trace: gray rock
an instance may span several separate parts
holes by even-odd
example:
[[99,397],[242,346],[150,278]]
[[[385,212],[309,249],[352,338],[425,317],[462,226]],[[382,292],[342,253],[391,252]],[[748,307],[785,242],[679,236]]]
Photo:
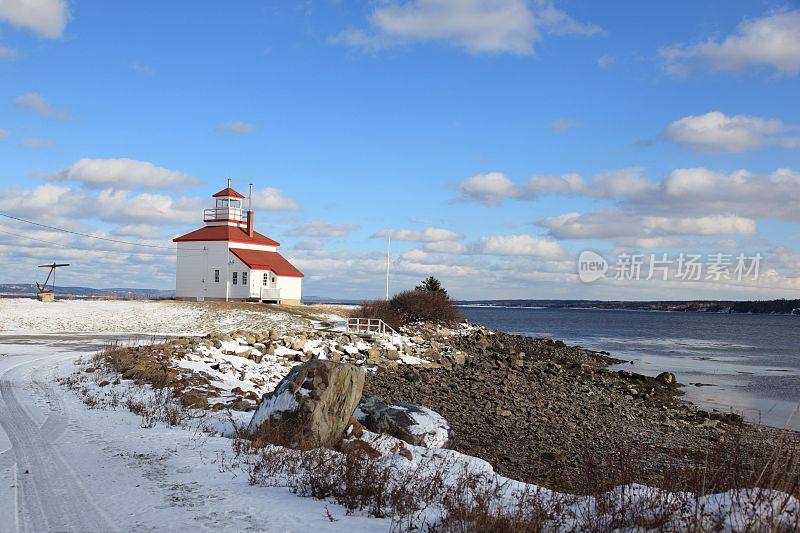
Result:
[[299,337],[295,339],[294,339],[291,344],[291,348],[292,350],[301,351],[305,345],[307,341],[308,340],[304,337]]
[[373,398],[366,398],[358,407],[354,416],[368,429],[376,433],[382,433],[391,435],[413,445],[432,448],[443,448],[449,445],[452,440],[452,431],[446,420],[439,414],[425,407],[416,404],[400,403],[393,405],[388,405]]
[[297,434],[311,438],[319,445],[325,447],[332,447],[337,444],[361,397],[365,378],[363,370],[346,363],[336,363],[326,360],[313,360],[307,363],[296,366],[278,385],[272,393],[264,395],[249,424],[249,431],[255,434],[265,421],[285,421],[296,425]]
[[675,375],[669,372],[663,372],[657,375],[655,379],[661,383],[668,385],[672,385],[676,383],[676,379]]

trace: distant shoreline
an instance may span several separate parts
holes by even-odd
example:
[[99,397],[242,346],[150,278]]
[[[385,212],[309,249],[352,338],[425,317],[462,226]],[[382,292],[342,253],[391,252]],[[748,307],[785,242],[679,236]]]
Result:
[[792,316],[800,316],[800,300],[740,301],[598,301],[576,300],[480,300],[478,301],[458,301],[457,305],[461,307],[483,308],[554,309],[633,311],[664,312],[689,312],[723,314],[758,314]]
[[[696,312],[722,314],[756,314],[800,316],[800,299],[789,300],[785,299],[758,301],[710,300],[672,300],[626,301],[536,299],[486,299],[482,300],[455,300],[456,305],[463,307],[486,308],[559,309],[608,310],[671,312]],[[142,288],[115,288],[99,289],[84,287],[65,287],[57,287],[56,299],[139,299],[168,300],[174,298],[174,291]],[[0,298],[36,298],[35,286],[27,284],[0,284]],[[317,304],[360,305],[361,300],[344,299],[310,296],[303,299],[303,304]]]

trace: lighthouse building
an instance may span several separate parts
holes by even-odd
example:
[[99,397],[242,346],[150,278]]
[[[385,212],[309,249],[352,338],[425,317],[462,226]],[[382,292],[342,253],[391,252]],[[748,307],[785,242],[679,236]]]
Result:
[[303,274],[278,252],[279,243],[255,231],[251,198],[247,199],[247,211],[243,207],[244,196],[231,188],[230,186],[213,195],[215,207],[203,210],[204,227],[173,239],[177,247],[176,298],[188,300],[237,300],[300,304]]

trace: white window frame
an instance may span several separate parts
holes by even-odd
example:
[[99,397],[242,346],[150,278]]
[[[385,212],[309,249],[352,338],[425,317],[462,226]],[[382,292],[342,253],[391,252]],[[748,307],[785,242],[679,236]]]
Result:
[[220,281],[220,270],[218,269],[214,269],[214,281],[215,283],[219,283]]
[[242,274],[242,285],[244,286],[248,285],[248,273],[247,271],[243,271]]
[[265,272],[262,277],[262,286],[269,286],[269,273],[267,272]]
[[232,273],[232,285],[237,285],[238,283],[238,272],[234,271]]

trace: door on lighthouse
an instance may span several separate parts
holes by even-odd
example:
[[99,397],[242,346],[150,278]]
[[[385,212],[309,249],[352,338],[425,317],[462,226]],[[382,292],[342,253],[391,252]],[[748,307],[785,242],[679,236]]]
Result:
[[269,271],[263,273],[262,283],[261,298],[263,300],[277,300],[279,297],[279,292],[277,289],[277,279],[274,273]]

